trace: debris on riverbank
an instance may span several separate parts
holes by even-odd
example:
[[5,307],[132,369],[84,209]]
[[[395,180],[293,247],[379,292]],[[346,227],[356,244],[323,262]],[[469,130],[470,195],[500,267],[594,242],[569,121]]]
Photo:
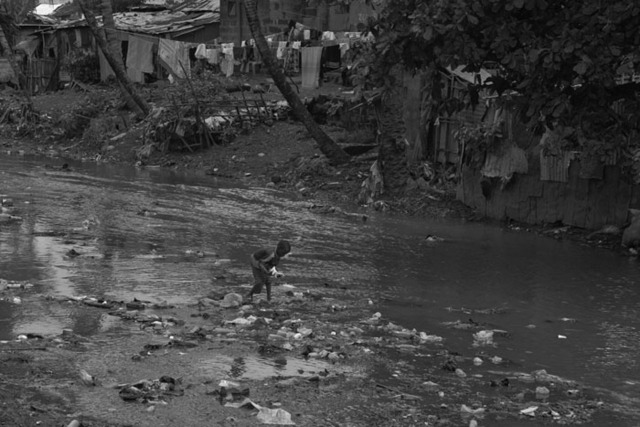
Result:
[[[170,425],[180,419],[189,419],[191,425],[204,425],[204,419],[243,426],[270,420],[281,424],[310,425],[441,425],[489,425],[510,420],[540,419],[553,424],[589,424],[597,414],[620,411],[620,396],[593,389],[542,370],[524,373],[509,368],[509,360],[482,351],[466,355],[450,352],[444,339],[425,331],[410,330],[388,321],[376,308],[377,303],[363,292],[341,287],[316,287],[284,284],[275,287],[273,301],[224,307],[225,296],[238,287],[222,287],[184,307],[136,300],[125,302],[92,297],[58,298],[40,294],[30,287],[6,286],[3,295],[20,295],[32,303],[39,300],[83,310],[100,310],[105,317],[118,318],[130,333],[109,337],[81,337],[67,329],[57,336],[44,337],[35,333],[23,333],[14,340],[0,342],[0,370],[5,386],[12,385],[24,396],[37,390],[47,390],[55,404],[34,412],[34,404],[16,402],[0,410],[5,420],[15,420],[27,413],[45,425],[55,419],[59,423],[77,419],[87,426],[118,426],[134,420],[135,425]],[[474,324],[469,338],[483,341],[483,348],[490,344],[486,336],[504,335],[506,331],[485,330],[481,324]],[[500,315],[500,310],[482,310],[486,316]],[[193,404],[200,408],[203,414],[191,414]],[[0,388],[5,397],[8,389]],[[131,404],[142,404],[142,410]]]

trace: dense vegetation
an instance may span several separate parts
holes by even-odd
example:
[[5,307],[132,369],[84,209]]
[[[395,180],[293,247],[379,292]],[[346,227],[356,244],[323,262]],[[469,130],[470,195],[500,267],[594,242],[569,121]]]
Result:
[[[564,147],[599,154],[624,154],[628,160],[639,150],[640,110],[638,100],[638,80],[632,76],[640,58],[640,3],[626,0],[430,0],[370,1],[376,8],[378,17],[369,24],[378,41],[369,57],[368,78],[379,86],[391,87],[394,83],[389,70],[399,64],[412,71],[430,71],[463,65],[469,71],[489,68],[495,75],[488,83],[496,93],[516,104],[521,119],[538,131],[547,127],[557,131]],[[470,85],[463,98],[438,104],[450,112],[477,103],[480,85]],[[435,99],[442,98],[436,81],[432,95]]]

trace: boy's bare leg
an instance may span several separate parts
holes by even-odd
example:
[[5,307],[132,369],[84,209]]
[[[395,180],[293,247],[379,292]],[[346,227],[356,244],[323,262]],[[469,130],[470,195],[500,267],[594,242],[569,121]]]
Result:
[[261,293],[262,287],[262,285],[256,282],[247,295],[247,297],[251,302],[253,299],[253,294],[256,294]]

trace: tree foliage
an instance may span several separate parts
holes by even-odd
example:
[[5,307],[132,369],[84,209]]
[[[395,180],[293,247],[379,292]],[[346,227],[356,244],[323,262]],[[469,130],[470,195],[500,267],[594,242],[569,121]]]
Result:
[[[634,143],[640,129],[640,105],[638,101],[639,84],[631,80],[621,81],[621,74],[632,74],[640,59],[640,2],[623,0],[388,0],[379,5],[377,20],[371,27],[376,36],[376,55],[372,57],[371,76],[378,84],[391,85],[389,69],[400,63],[408,70],[439,69],[464,65],[469,72],[488,67],[497,71],[491,82],[491,88],[500,94],[516,94],[521,118],[533,125],[542,123],[549,127],[561,127],[571,148],[601,151]],[[466,101],[473,100],[478,87],[470,86]]]

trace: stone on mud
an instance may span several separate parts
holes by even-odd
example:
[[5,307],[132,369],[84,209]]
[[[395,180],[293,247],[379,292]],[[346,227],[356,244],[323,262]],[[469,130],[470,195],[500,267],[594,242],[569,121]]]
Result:
[[230,293],[225,295],[221,303],[220,304],[221,307],[226,308],[237,308],[241,306],[243,301],[243,299],[241,295],[236,293]]

